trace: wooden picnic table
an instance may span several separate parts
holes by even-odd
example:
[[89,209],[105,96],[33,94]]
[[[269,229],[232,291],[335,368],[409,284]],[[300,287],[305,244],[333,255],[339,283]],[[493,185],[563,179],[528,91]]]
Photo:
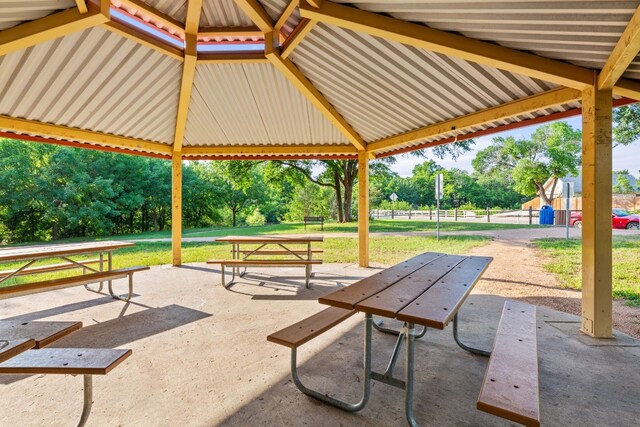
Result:
[[82,322],[38,321],[12,321],[2,320],[0,323],[0,363],[1,363],[27,350],[34,349],[39,349],[81,328]]
[[[221,265],[222,277],[222,285],[226,287],[232,284],[236,275],[243,276],[238,269],[251,266],[266,267],[287,267],[298,266],[305,267],[305,283],[307,288],[312,274],[311,267],[315,264],[321,264],[322,260],[312,258],[314,254],[322,253],[321,249],[312,249],[312,244],[324,241],[322,236],[281,236],[259,235],[257,236],[227,236],[216,239],[216,241],[230,243],[232,247],[232,258],[228,260],[209,260],[208,263]],[[225,284],[225,266],[231,266],[233,275],[228,285]],[[247,248],[247,244],[253,247]],[[301,249],[298,245],[303,245]]]
[[[489,352],[472,348],[459,341],[457,331],[457,315],[459,309],[492,260],[488,257],[449,255],[438,253],[424,253],[320,298],[319,302],[324,304],[365,313],[365,353],[366,376],[364,395],[368,396],[369,378],[405,390],[405,403],[407,420],[412,427],[417,425],[413,413],[414,355],[414,340],[424,335],[427,327],[443,329],[453,320],[453,334],[456,341],[462,348],[476,354],[489,355]],[[384,332],[395,333],[398,337],[390,361],[384,374],[371,370],[371,326]],[[393,371],[404,339],[406,342],[407,363],[404,378],[400,379],[393,376]],[[403,331],[395,331],[383,327],[378,323],[372,321],[374,315],[404,322]],[[415,324],[425,326],[422,331],[416,332]],[[358,410],[365,405],[365,401]]]
[[[148,269],[148,267],[133,267],[125,269],[114,270],[112,257],[114,251],[122,248],[134,246],[134,243],[121,241],[100,241],[98,242],[89,242],[62,244],[33,245],[0,249],[0,263],[18,262],[23,263],[19,268],[0,271],[0,284],[12,278],[19,276],[30,276],[57,271],[75,269],[82,269],[82,275],[44,281],[37,281],[16,285],[0,287],[0,298],[4,298],[72,286],[83,285],[89,290],[101,293],[105,280],[108,284],[111,295],[115,298],[128,301],[132,294],[132,276],[134,272]],[[129,295],[124,298],[114,294],[112,290],[112,280],[124,277],[129,277]],[[44,259],[55,259],[60,258],[63,263],[32,266],[37,262]],[[95,254],[99,258],[86,260],[78,260],[71,258],[77,256]],[[99,283],[99,288],[95,290],[88,287],[88,283]]]

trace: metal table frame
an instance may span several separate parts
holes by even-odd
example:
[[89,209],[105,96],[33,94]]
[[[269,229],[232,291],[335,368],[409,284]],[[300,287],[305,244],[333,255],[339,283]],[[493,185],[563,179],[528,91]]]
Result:
[[[382,327],[380,322],[374,322],[372,313],[365,313],[364,358],[362,397],[357,403],[351,403],[329,396],[325,393],[307,388],[300,380],[297,370],[297,348],[291,348],[291,370],[294,383],[299,390],[309,396],[347,411],[354,412],[362,410],[368,402],[371,390],[371,379],[405,390],[405,412],[407,420],[410,426],[414,427],[418,426],[413,413],[414,362],[415,358],[415,340],[426,335],[427,327],[418,333],[414,323],[404,322],[402,330],[398,331]],[[371,367],[372,349],[372,327],[382,332],[397,335],[397,339],[391,356],[384,373],[374,372]],[[488,357],[491,353],[485,350],[477,349],[462,343],[458,335],[458,312],[453,316],[453,336],[456,343],[463,349],[474,354]],[[402,348],[403,341],[405,341],[406,356],[406,363],[404,379],[394,377],[393,372]]]

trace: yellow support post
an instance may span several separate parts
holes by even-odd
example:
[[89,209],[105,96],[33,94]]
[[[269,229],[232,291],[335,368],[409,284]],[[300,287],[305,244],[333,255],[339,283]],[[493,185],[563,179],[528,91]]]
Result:
[[359,267],[369,267],[369,157],[368,153],[361,150],[358,154],[358,225],[359,247]]
[[582,179],[583,220],[582,237],[582,318],[581,331],[593,337],[608,338],[612,336],[612,212],[612,89],[597,90],[597,82],[583,92],[582,102],[583,132]]
[[172,257],[174,266],[181,266],[181,248],[182,226],[182,157],[181,152],[174,152],[172,156]]

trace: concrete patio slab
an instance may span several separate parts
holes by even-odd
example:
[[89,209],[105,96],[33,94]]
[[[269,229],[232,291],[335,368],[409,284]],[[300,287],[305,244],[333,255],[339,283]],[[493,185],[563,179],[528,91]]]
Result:
[[[310,289],[306,290],[301,269],[254,269],[227,291],[220,286],[219,270],[205,264],[195,264],[177,268],[156,267],[135,277],[135,298],[128,304],[75,288],[0,301],[0,318],[31,320],[82,320],[85,328],[54,344],[60,347],[72,346],[134,349],[131,357],[107,376],[94,378],[94,407],[88,426],[218,426],[405,426],[402,391],[374,381],[369,405],[360,413],[350,414],[310,399],[298,391],[289,378],[289,350],[265,341],[268,334],[320,310],[317,297],[378,271],[345,264],[327,264],[318,267]],[[592,342],[578,332],[577,316],[538,307],[538,336],[541,412],[543,426],[607,426],[636,425],[640,416],[640,342],[619,332],[613,340]],[[415,414],[423,426],[502,426],[510,423],[474,409],[487,361],[458,349],[449,330],[441,331],[430,330],[416,345]],[[82,379],[62,376],[0,376],[1,399],[0,426],[67,426],[76,424],[82,407]],[[336,397],[357,399],[362,373],[363,315],[357,315],[299,349],[300,373],[303,381]],[[482,293],[474,291],[461,311],[461,336],[465,341],[490,349],[504,298]],[[393,336],[374,333],[374,369],[381,370],[386,363],[394,342]],[[405,364],[400,361],[396,372],[401,373]]]

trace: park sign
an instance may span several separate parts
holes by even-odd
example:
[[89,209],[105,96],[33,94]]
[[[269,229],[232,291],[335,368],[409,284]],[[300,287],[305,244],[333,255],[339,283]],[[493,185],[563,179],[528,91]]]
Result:
[[443,195],[443,186],[444,182],[442,173],[441,173],[436,176],[435,183],[435,196],[436,200],[441,200]]

